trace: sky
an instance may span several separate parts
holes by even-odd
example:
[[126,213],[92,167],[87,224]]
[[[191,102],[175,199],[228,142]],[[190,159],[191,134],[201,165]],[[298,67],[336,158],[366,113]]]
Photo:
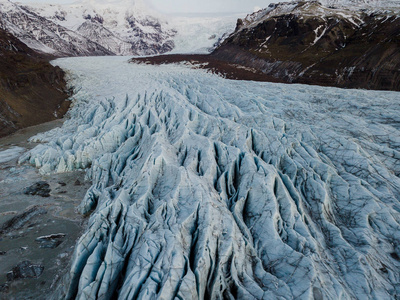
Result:
[[[261,8],[267,7],[271,3],[276,3],[281,0],[142,0],[154,9],[163,13],[181,14],[194,13],[230,13],[234,12],[243,13],[250,13]],[[80,2],[76,0],[12,0],[12,2],[34,3],[41,3],[64,4]],[[113,2],[119,2],[114,0],[113,0]]]
[[274,1],[272,0],[200,0],[150,0],[150,2],[154,8],[162,12],[169,13],[218,13],[241,12],[252,12],[261,8],[267,7],[270,3],[275,2],[279,2],[279,0]]

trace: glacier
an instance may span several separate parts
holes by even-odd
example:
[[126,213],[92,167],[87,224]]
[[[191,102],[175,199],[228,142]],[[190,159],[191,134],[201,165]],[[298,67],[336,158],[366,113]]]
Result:
[[80,213],[90,215],[88,227],[76,246],[70,270],[59,293],[67,299],[379,299],[392,299],[400,295],[400,113],[400,93],[394,92],[351,90],[323,87],[228,80],[213,74],[181,64],[154,66],[128,63],[128,57],[86,57],[57,59],[54,63],[68,72],[69,84],[74,88],[73,105],[63,126],[30,138],[40,144],[19,158],[20,163],[30,163],[46,174],[83,169],[92,184],[79,207]]

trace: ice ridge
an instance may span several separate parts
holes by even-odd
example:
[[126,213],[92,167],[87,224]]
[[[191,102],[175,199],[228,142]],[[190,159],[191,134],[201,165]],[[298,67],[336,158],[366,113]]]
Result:
[[389,299],[399,294],[400,238],[400,175],[399,93],[349,90],[322,87],[234,81],[183,66],[152,66],[128,64],[123,58],[74,58],[57,60],[57,64],[71,72],[70,82],[76,89],[74,105],[63,127],[37,136],[33,140],[47,141],[19,159],[35,165],[44,173],[65,172],[75,169],[87,169],[87,178],[94,182],[80,205],[81,213],[91,213],[88,228],[77,244],[65,291],[66,299],[359,299]]

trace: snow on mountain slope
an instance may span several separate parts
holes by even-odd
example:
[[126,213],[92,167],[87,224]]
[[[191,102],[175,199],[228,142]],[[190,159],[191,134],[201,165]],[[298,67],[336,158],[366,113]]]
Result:
[[[220,41],[221,37],[233,31],[237,16],[189,17],[166,16],[149,9],[141,0],[124,0],[112,1],[90,0],[83,1],[72,4],[14,4],[5,0],[1,0],[0,12],[7,21],[3,26],[13,32],[17,32],[20,39],[36,49],[57,55],[90,55],[91,49],[87,49],[86,42],[90,41],[104,50],[103,54],[132,55],[150,55],[168,52],[174,49],[174,53],[183,52],[208,53]],[[66,34],[73,35],[76,42],[73,49],[66,47],[66,43],[72,43],[71,38],[63,40]],[[65,53],[61,50],[70,49]],[[87,50],[83,53],[82,48]]]
[[233,64],[237,64],[261,72],[267,76],[286,82],[291,82],[353,88],[380,89],[400,90],[400,25],[400,8],[365,7],[327,7],[316,1],[294,1],[277,4],[271,4],[268,8],[249,15],[243,19],[238,19],[235,32],[225,39],[221,45],[211,54],[213,58]]
[[73,31],[69,30],[50,21],[24,8],[5,0],[0,0],[0,27],[9,32],[15,36],[29,47],[35,50],[46,53],[64,56],[103,55],[108,55],[112,53],[97,43],[90,40]]
[[47,141],[19,159],[37,166],[42,173],[65,172],[75,169],[87,169],[87,178],[94,182],[79,207],[82,213],[91,213],[88,229],[77,244],[65,292],[68,299],[151,299],[158,296],[167,299],[389,299],[399,294],[400,240],[400,111],[399,93],[340,89],[300,85],[291,85],[227,80],[205,72],[178,65],[156,66],[127,64],[124,57],[59,59],[56,64],[70,71],[70,83],[76,88],[75,103],[63,127],[34,137],[34,141]]
[[270,17],[288,14],[292,14],[306,17],[327,17],[334,16],[345,17],[353,23],[359,25],[362,23],[361,16],[367,13],[371,13],[383,10],[387,13],[392,10],[393,14],[399,15],[400,1],[372,0],[323,0],[319,1],[313,0],[304,1],[300,0],[295,0],[293,1],[272,3],[268,7],[248,15],[242,20],[245,26],[251,24],[253,28],[258,23]]
[[388,8],[393,7],[400,7],[400,1],[398,0],[320,0],[321,3],[324,4],[332,6],[361,7],[366,7],[375,8],[384,7]]
[[119,55],[145,55],[163,53],[171,50],[174,46],[172,38],[176,32],[166,27],[166,22],[157,18],[157,13],[149,10],[140,0],[102,1],[87,0],[74,4],[59,5],[47,4],[37,4],[23,5],[29,10],[64,27],[77,32],[85,37],[102,45]]
[[170,26],[176,30],[176,34],[174,38],[175,47],[170,53],[186,53],[206,54],[214,50],[216,46],[231,33],[234,31],[236,22],[241,15],[228,15],[226,16],[197,16],[185,17],[171,16],[169,19]]

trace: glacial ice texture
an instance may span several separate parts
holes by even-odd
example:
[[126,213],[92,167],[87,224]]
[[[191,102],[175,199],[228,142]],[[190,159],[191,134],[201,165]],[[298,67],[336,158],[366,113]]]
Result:
[[70,84],[75,87],[74,104],[63,127],[32,138],[44,142],[19,159],[37,166],[43,173],[66,172],[75,169],[87,169],[87,176],[93,183],[79,208],[82,213],[91,213],[88,228],[77,244],[65,291],[67,299],[392,299],[400,296],[400,178],[400,93],[356,90],[227,80],[201,70],[194,70],[181,65],[155,66],[129,64],[124,57],[59,59],[56,64],[70,71]]

